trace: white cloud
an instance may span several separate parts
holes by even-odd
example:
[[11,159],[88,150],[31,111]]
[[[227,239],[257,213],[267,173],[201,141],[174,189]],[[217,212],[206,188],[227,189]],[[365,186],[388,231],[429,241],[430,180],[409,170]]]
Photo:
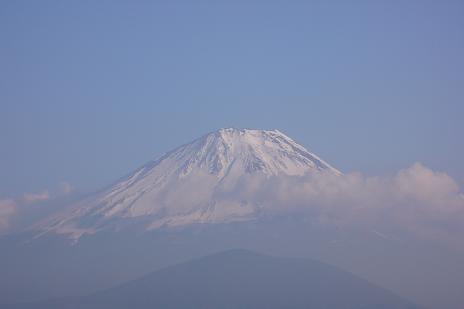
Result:
[[309,174],[303,177],[281,177],[270,179],[247,177],[232,191],[223,193],[225,197],[245,199],[263,205],[273,213],[293,211],[307,215],[321,224],[340,226],[365,227],[371,230],[378,230],[384,228],[388,230],[407,232],[420,237],[457,244],[464,249],[464,240],[461,236],[464,232],[464,197],[457,183],[445,173],[435,172],[419,163],[399,172],[393,177],[366,177],[359,173],[353,173],[339,176],[328,173]]

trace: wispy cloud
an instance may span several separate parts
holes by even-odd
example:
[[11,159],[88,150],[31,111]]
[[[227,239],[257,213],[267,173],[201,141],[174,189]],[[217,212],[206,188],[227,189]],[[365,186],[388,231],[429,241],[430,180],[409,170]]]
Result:
[[59,193],[62,194],[66,194],[64,195],[71,193],[74,189],[74,187],[69,183],[64,181],[59,184]]
[[21,215],[20,213],[25,210],[27,210],[29,206],[34,206],[37,204],[62,196],[68,195],[73,191],[73,187],[67,182],[63,182],[58,185],[58,188],[52,191],[52,194],[47,190],[37,193],[27,192],[15,198],[6,198],[0,199],[0,232],[4,232],[11,228],[12,222],[16,215]]
[[15,214],[17,205],[15,200],[11,199],[3,199],[1,200],[0,201],[0,232],[7,229],[9,226],[9,222],[11,217]]
[[48,191],[44,191],[40,193],[27,193],[23,194],[22,199],[23,201],[27,203],[31,203],[48,200],[50,197],[50,195]]

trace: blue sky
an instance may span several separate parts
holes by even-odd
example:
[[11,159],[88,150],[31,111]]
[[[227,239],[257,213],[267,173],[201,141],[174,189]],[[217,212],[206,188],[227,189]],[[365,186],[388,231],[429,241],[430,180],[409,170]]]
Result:
[[253,2],[234,3],[206,2],[195,5],[172,1],[147,2],[121,1],[1,1],[0,10],[0,197],[45,190],[65,180],[81,191],[93,190],[109,183],[149,160],[176,146],[215,129],[232,126],[281,130],[344,172],[360,171],[368,175],[390,175],[419,161],[435,170],[444,171],[464,185],[464,144],[462,140],[464,129],[464,3],[457,1],[337,1]]

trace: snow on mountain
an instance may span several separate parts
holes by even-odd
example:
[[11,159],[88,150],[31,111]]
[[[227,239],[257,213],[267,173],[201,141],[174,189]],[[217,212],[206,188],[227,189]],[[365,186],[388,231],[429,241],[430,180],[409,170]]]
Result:
[[118,228],[136,222],[142,222],[146,229],[156,229],[161,227],[180,226],[198,223],[219,223],[255,219],[264,205],[259,205],[235,198],[233,194],[223,194],[244,189],[239,187],[240,181],[243,177],[261,177],[265,179],[281,175],[292,176],[300,176],[310,172],[324,171],[336,174],[340,172],[279,131],[256,130],[227,128],[218,130],[179,147],[159,158],[146,164],[108,188],[95,194],[40,224],[38,228],[44,233],[51,231],[77,239],[84,234],[91,234],[107,228]]

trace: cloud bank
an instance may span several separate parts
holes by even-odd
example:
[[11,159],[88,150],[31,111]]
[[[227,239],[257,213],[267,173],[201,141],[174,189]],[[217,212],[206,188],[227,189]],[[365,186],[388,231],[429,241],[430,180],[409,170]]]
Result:
[[[327,226],[364,228],[388,237],[393,234],[418,236],[426,240],[434,240],[456,246],[464,250],[464,240],[461,236],[464,232],[464,195],[455,181],[447,174],[434,171],[418,162],[410,167],[402,170],[392,177],[368,177],[358,173],[335,175],[331,173],[312,173],[301,177],[289,176],[282,176],[271,178],[255,175],[242,176],[236,184],[216,190],[212,198],[224,201],[246,201],[260,206],[264,215],[297,214],[308,218],[310,222]],[[11,219],[26,205],[36,203],[57,196],[68,194],[73,188],[64,182],[56,193],[50,194],[46,191],[39,194],[25,194],[19,199],[0,199],[0,230],[9,228]],[[200,191],[178,193],[186,202],[193,200],[191,196],[197,196]],[[201,188],[204,182],[199,180],[197,187]]]
[[417,162],[410,167],[400,171],[394,177],[366,177],[359,173],[336,175],[329,173],[315,173],[300,177],[277,177],[270,180],[258,177],[245,178],[231,191],[223,192],[224,197],[236,197],[266,206],[262,208],[270,215],[281,213],[295,213],[307,216],[315,223],[340,227],[359,227],[377,231],[405,232],[429,240],[434,240],[464,247],[464,241],[461,236],[464,232],[464,195],[455,181],[445,173],[436,172]]

